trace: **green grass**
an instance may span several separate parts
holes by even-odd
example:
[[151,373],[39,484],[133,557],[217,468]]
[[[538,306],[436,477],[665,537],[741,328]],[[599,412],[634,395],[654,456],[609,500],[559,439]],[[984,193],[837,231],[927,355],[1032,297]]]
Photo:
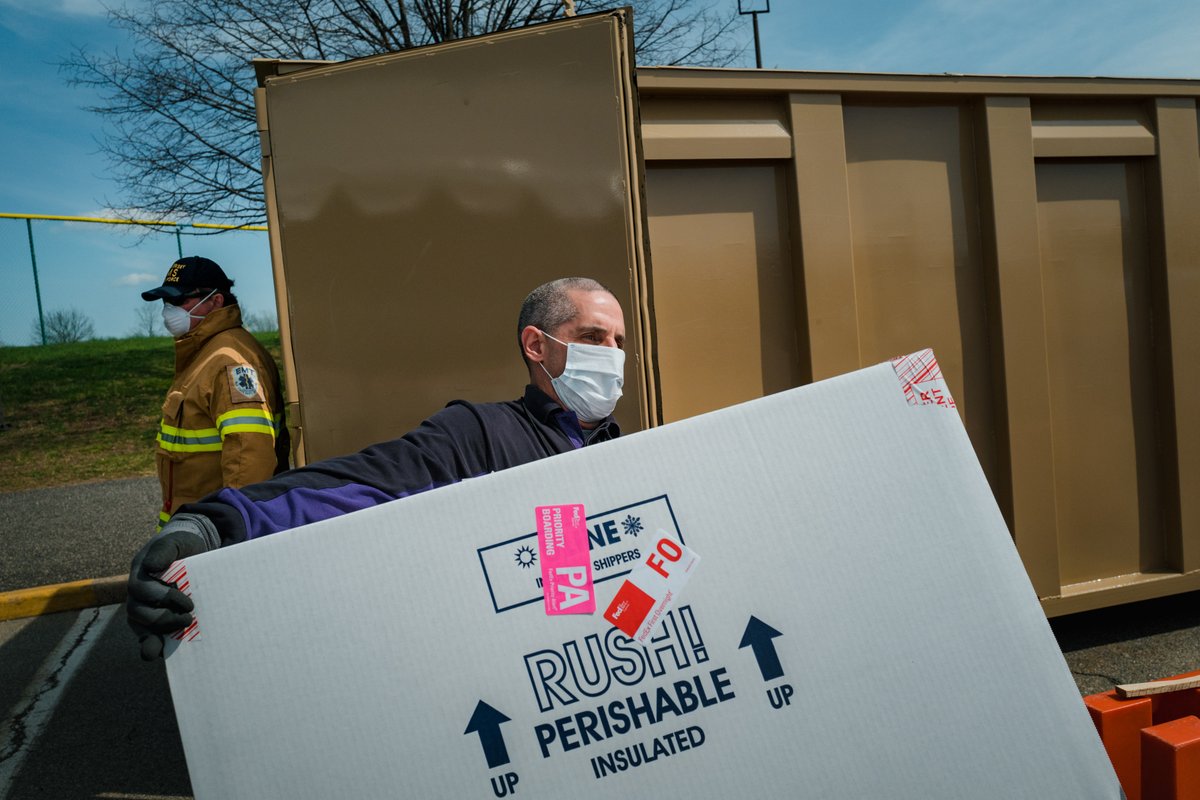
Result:
[[[0,347],[0,405],[8,429],[0,430],[0,492],[154,474],[153,444],[162,404],[173,375],[174,354],[170,337],[152,337],[24,347]],[[260,333],[255,335],[279,360],[279,333]]]

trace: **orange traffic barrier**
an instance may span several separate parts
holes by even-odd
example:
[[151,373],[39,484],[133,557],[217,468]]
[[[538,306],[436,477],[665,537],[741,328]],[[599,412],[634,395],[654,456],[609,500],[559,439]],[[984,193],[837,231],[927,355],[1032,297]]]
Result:
[[1141,800],[1188,800],[1200,797],[1200,720],[1193,715],[1145,728],[1141,733],[1142,753],[1142,767]]
[[1129,800],[1141,799],[1142,769],[1141,731],[1153,725],[1153,705],[1150,697],[1120,699],[1115,690],[1085,697],[1084,702],[1095,725],[1122,787]]
[[1200,800],[1200,688],[1156,687],[1156,683],[1200,676],[1200,670],[1143,684],[1123,685],[1114,690],[1085,697],[1084,702],[1095,725],[1121,785],[1129,800]]
[[[1152,695],[1152,700],[1154,708],[1154,724],[1160,724],[1188,716],[1195,716],[1200,717],[1200,689],[1189,689],[1158,695]],[[1200,676],[1200,670],[1173,677],[1176,679]]]

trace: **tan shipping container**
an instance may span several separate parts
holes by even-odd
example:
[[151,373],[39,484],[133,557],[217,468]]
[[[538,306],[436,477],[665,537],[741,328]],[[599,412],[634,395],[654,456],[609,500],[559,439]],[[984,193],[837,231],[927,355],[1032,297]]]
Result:
[[626,310],[630,358],[620,420],[625,431],[669,422],[933,347],[1046,612],[1054,615],[1200,588],[1200,144],[1197,111],[1200,81],[849,74],[633,67],[626,13],[614,12],[338,65],[260,61],[259,114],[278,301],[298,459],[314,461],[403,433],[452,398],[491,400],[517,396],[525,378],[516,343],[515,315],[524,293],[544,279],[587,274],[611,286]]

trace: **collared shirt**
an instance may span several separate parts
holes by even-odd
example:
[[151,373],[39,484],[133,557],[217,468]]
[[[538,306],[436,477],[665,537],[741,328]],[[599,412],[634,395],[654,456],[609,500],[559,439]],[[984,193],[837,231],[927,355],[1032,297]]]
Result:
[[572,411],[564,409],[555,416],[554,421],[558,426],[568,437],[576,449],[582,448],[585,444],[585,435],[577,415]]
[[375,505],[474,477],[616,438],[621,431],[610,416],[584,435],[575,415],[565,411],[551,398],[530,384],[520,400],[482,404],[456,400],[401,438],[373,445],[357,453],[318,462],[241,489],[225,489],[183,509],[188,512],[203,514],[214,522],[224,544],[255,538]]

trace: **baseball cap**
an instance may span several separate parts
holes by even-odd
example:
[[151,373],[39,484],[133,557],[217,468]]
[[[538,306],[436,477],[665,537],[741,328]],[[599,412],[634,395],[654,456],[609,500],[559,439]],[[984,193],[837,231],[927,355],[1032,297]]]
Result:
[[233,284],[216,262],[204,257],[192,256],[179,259],[172,264],[160,286],[142,293],[143,300],[150,301],[161,299],[170,300],[177,300],[201,289],[227,292]]

